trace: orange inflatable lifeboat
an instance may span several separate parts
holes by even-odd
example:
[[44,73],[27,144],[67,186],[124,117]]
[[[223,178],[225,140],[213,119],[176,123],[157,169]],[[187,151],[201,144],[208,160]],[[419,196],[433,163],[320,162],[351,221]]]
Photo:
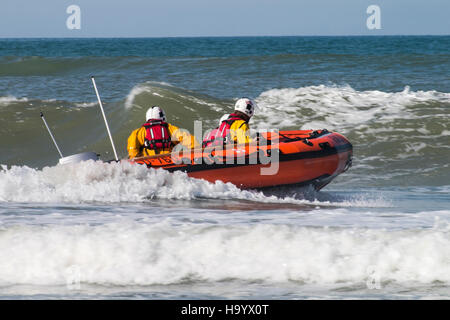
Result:
[[143,164],[150,168],[161,168],[171,172],[176,171],[186,172],[188,176],[214,182],[218,180],[231,183],[242,189],[255,189],[285,185],[304,185],[311,184],[317,190],[322,188],[338,175],[346,171],[352,165],[352,144],[341,134],[325,130],[304,130],[269,132],[259,134],[255,142],[243,145],[231,145],[192,150],[188,152],[174,152],[166,154],[136,158],[130,161],[134,163]]

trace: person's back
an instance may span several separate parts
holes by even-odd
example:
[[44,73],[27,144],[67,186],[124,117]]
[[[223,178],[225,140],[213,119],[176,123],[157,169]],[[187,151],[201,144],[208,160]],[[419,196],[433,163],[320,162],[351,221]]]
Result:
[[164,111],[155,105],[154,107],[149,108],[146,114],[146,122],[139,128],[134,130],[130,135],[128,139],[127,150],[130,158],[160,154],[170,153],[176,144],[180,143],[189,148],[195,148],[198,144],[193,136],[181,131],[178,127],[166,122],[166,117]]
[[254,111],[256,104],[250,99],[245,97],[238,100],[235,105],[235,111],[225,119],[226,115],[221,118],[219,127],[211,132],[210,133],[203,142],[203,146],[215,146],[233,143],[234,144],[243,144],[251,142],[251,138],[249,136],[249,127],[248,122],[254,113]]
[[249,125],[248,123],[251,117],[253,116],[256,105],[257,104],[250,99],[245,97],[238,100],[235,105],[235,109],[234,113],[230,114],[228,119],[229,131],[229,139],[228,143],[232,143],[241,144],[248,143],[252,141],[249,135]]
[[229,116],[229,114],[225,114],[220,118],[219,122],[219,126],[209,132],[204,139],[202,145],[203,148],[213,146],[220,145],[224,143],[224,139],[221,137],[225,137],[228,132],[224,134],[219,130],[223,121],[227,120]]

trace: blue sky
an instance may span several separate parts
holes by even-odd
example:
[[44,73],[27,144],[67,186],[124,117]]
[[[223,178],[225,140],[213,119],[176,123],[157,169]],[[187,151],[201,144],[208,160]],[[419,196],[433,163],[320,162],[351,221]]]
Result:
[[[0,37],[151,37],[194,36],[251,36],[274,35],[399,35],[450,34],[450,0],[444,0],[265,0],[128,0],[124,1],[98,0],[25,0],[1,0],[0,9]],[[81,30],[69,30],[66,26],[66,21],[69,16],[66,12],[67,6],[75,4],[81,8]],[[366,25],[366,21],[369,16],[366,12],[367,6],[375,4],[381,8],[381,29],[369,30]]]

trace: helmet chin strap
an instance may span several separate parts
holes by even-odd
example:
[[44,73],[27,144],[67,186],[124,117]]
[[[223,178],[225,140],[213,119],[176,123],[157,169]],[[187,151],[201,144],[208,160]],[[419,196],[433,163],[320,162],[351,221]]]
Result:
[[245,113],[241,111],[237,110],[234,112],[236,113],[245,119],[242,119],[247,122],[249,121],[251,117]]

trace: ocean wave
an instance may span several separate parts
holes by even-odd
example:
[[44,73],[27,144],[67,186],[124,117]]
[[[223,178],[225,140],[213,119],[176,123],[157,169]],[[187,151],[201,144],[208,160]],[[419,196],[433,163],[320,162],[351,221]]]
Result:
[[[385,92],[376,90],[370,91],[358,91],[348,86],[330,86],[320,85],[297,88],[272,89],[262,93],[256,99],[261,109],[255,116],[258,125],[264,127],[282,128],[299,126],[303,129],[319,128],[326,127],[330,129],[346,130],[360,126],[364,126],[374,122],[389,123],[396,119],[406,119],[413,120],[422,119],[426,116],[445,118],[449,114],[446,110],[450,105],[450,93],[445,93],[434,91],[411,91],[407,85],[402,92]],[[430,106],[435,109],[433,114],[421,114]],[[442,114],[436,114],[436,110],[442,112]]]
[[202,118],[202,111],[206,110],[215,112],[220,112],[223,110],[224,102],[218,99],[184,89],[176,87],[166,82],[161,82],[150,81],[136,85],[133,87],[125,99],[124,105],[126,109],[131,109],[132,107],[147,108],[152,105],[152,102],[159,102],[164,108],[167,104],[171,105],[175,103],[178,104],[178,110],[175,111],[175,115],[181,111],[180,107],[188,110],[192,112],[192,121],[197,120],[193,118],[196,114],[198,118]]
[[64,285],[79,281],[83,284],[122,285],[144,285],[185,283],[191,281],[223,281],[232,279],[273,283],[291,282],[313,284],[357,283],[364,286],[377,282],[381,285],[386,282],[404,284],[416,283],[429,284],[438,281],[445,284],[450,283],[450,242],[448,226],[440,229],[392,231],[369,229],[316,228],[287,225],[262,224],[252,225],[220,225],[183,223],[172,223],[170,218],[153,224],[124,221],[99,225],[81,225],[17,226],[0,228],[0,285],[25,284],[52,285]]
[[29,108],[45,108],[51,106],[57,109],[61,109],[62,106],[67,108],[74,107],[92,107],[98,104],[98,101],[90,102],[71,102],[62,100],[52,99],[36,99],[25,97],[18,98],[14,96],[8,95],[10,96],[0,96],[0,106],[9,106],[11,105],[15,107],[15,110],[24,111],[19,109],[20,107]]
[[[320,85],[295,88],[271,89],[260,94],[256,99],[259,107],[250,123],[252,129],[270,128],[283,130],[300,129],[328,129],[345,135],[354,146],[354,165],[342,180],[357,185],[364,185],[368,182],[378,185],[446,185],[450,168],[447,160],[450,156],[448,138],[450,130],[450,93],[434,91],[411,91],[407,86],[402,92],[359,91],[347,86],[332,86]],[[42,166],[54,162],[48,153],[39,154],[39,150],[48,150],[48,140],[30,140],[41,127],[40,119],[35,116],[37,111],[43,110],[51,123],[57,124],[54,134],[62,139],[61,146],[70,145],[72,154],[90,150],[110,157],[110,146],[104,132],[95,102],[89,101],[72,102],[53,100],[34,100],[30,97],[0,97],[0,106],[5,106],[0,123],[5,146],[23,146],[1,154],[0,162],[10,165],[21,164]],[[234,99],[220,99],[176,87],[168,83],[148,81],[134,86],[122,100],[104,103],[111,128],[121,156],[125,156],[126,143],[129,133],[143,123],[145,112],[149,106],[158,105],[164,108],[169,122],[194,133],[194,121],[202,121],[202,133],[217,126],[217,121],[223,114],[233,112]],[[77,136],[77,140],[67,134],[68,130]],[[66,111],[72,112],[69,124]],[[29,153],[30,149],[38,152]]]
[[18,98],[14,96],[8,95],[10,96],[0,96],[0,106],[4,105],[8,105],[12,103],[25,102],[29,101],[27,100],[29,99],[25,97],[19,98]]
[[100,202],[110,203],[119,202],[147,202],[152,199],[176,199],[180,200],[207,199],[232,199],[268,203],[275,203],[317,206],[368,207],[382,207],[389,206],[388,202],[379,198],[366,198],[359,196],[354,198],[338,199],[323,199],[315,195],[291,194],[283,196],[247,190],[241,190],[232,184],[219,181],[211,183],[201,179],[189,178],[186,173],[178,172],[171,173],[160,169],[149,169],[144,166],[132,164],[126,161],[116,164],[90,160],[85,162],[47,167],[39,170],[23,166],[14,166],[7,168],[4,164],[0,173],[0,201],[6,202],[67,203]]
[[119,68],[124,65],[134,62],[126,57],[55,57],[29,56],[15,57],[0,57],[0,76],[37,76],[58,75],[71,73],[72,74],[79,72],[92,72],[97,70],[101,70]]
[[296,88],[273,89],[263,92],[256,99],[260,108],[252,120],[252,125],[257,128],[302,129],[315,129],[324,128],[344,134],[354,145],[354,167],[344,176],[350,184],[357,185],[371,184],[382,185],[440,185],[447,184],[450,168],[447,161],[442,160],[450,157],[450,151],[447,134],[450,129],[450,93],[434,91],[412,91],[407,86],[402,92],[358,91],[348,86],[330,86],[321,85]]

